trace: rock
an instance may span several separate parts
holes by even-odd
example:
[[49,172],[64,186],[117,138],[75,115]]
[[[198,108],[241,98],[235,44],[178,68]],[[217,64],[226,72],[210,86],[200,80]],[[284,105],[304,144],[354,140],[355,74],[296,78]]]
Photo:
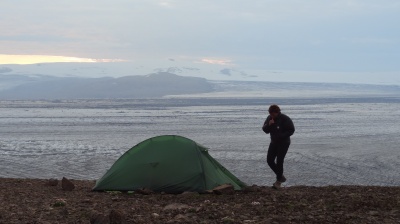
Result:
[[80,202],[85,203],[89,204],[93,202],[89,199],[84,199]]
[[374,216],[378,216],[379,214],[379,212],[377,211],[369,211],[368,214]]
[[67,191],[71,191],[75,189],[75,185],[69,180],[67,178],[63,177],[61,182],[62,188],[63,190]]
[[190,220],[191,219],[187,216],[182,214],[179,214],[177,215],[172,219],[166,222],[167,224],[172,223],[191,223]]
[[246,193],[253,192],[258,192],[262,190],[256,185],[251,185],[253,186],[246,186],[245,189],[244,187],[242,191]]
[[175,220],[178,222],[183,222],[188,223],[190,220],[188,216],[181,214],[179,214],[175,216],[174,219]]
[[171,210],[175,210],[186,209],[191,208],[188,205],[179,203],[173,203],[171,204],[170,204],[164,207],[163,209],[164,211]]
[[90,222],[92,224],[108,224],[110,223],[109,216],[102,214],[98,213],[94,213],[91,215]]
[[53,178],[51,179],[50,179],[47,181],[45,185],[48,186],[57,186],[58,184],[58,180]]
[[115,202],[121,201],[124,200],[118,197],[113,197],[111,200]]
[[115,210],[111,210],[109,214],[108,215],[102,214],[98,212],[93,212],[90,219],[90,223],[93,224],[122,224],[126,223],[124,215],[119,211]]
[[230,184],[225,184],[221,185],[213,189],[213,192],[218,195],[225,194],[234,194],[235,192],[234,187]]
[[60,209],[59,213],[61,217],[66,218],[68,217],[69,213],[68,209],[64,207],[61,209]]
[[184,192],[178,196],[187,197],[194,197],[199,196],[199,193],[198,192],[194,192],[186,191]]
[[228,217],[224,217],[220,220],[224,223],[233,223],[236,221],[232,218]]
[[136,193],[144,195],[149,195],[155,193],[151,190],[146,188],[141,188],[143,189],[139,189],[135,190],[135,194]]
[[109,216],[110,224],[121,224],[125,223],[124,219],[124,215],[120,212],[116,210],[111,210]]

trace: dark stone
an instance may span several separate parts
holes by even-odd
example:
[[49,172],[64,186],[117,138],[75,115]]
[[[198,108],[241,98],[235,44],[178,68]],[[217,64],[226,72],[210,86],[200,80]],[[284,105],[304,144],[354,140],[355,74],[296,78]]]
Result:
[[71,191],[75,189],[75,185],[69,180],[67,178],[63,177],[61,182],[62,186],[62,189],[66,191]]
[[135,193],[146,195],[149,195],[155,193],[151,190],[146,188],[143,188],[135,190]]
[[45,185],[48,186],[57,186],[59,181],[57,179],[51,178],[53,179],[49,179]]
[[111,210],[110,214],[109,215],[110,224],[121,224],[125,223],[124,219],[124,215],[120,212],[116,210]]
[[253,192],[260,192],[261,190],[257,185],[253,185],[251,186],[247,186],[242,189],[242,191],[246,193]]
[[98,213],[94,213],[91,215],[90,222],[92,224],[109,224],[110,222],[109,216],[107,215],[102,214]]

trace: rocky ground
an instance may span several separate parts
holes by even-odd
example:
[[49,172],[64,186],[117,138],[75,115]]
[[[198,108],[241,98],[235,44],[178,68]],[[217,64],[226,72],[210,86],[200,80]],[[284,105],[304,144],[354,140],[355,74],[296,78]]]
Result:
[[95,185],[94,181],[71,180],[75,189],[66,190],[62,188],[61,180],[49,182],[49,180],[31,179],[14,179],[0,178],[0,223],[8,224],[13,223],[400,223],[400,187],[342,186],[314,187],[300,186],[283,188],[278,190],[263,186],[254,186],[242,191],[237,191],[232,194],[206,194],[188,193],[176,195],[157,193],[148,195],[136,193],[106,192],[92,192],[91,188]]

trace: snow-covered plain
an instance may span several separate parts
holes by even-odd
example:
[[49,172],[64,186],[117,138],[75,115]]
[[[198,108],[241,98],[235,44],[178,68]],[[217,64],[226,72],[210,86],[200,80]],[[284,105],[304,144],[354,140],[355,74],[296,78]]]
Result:
[[173,98],[138,100],[83,100],[61,101],[0,101],[0,177],[31,178],[51,178],[94,179],[100,178],[121,155],[135,145],[148,138],[160,135],[179,135],[190,138],[209,148],[209,153],[242,180],[250,184],[271,185],[275,177],[266,164],[266,152],[269,142],[269,136],[262,132],[261,127],[266,117],[269,104],[276,103],[281,105],[282,111],[293,119],[296,129],[285,163],[285,174],[288,180],[286,185],[382,185],[386,186],[400,185],[400,137],[400,99],[391,97],[379,97],[377,98],[330,98],[290,99],[286,98],[274,99],[213,99],[197,98],[193,99]]

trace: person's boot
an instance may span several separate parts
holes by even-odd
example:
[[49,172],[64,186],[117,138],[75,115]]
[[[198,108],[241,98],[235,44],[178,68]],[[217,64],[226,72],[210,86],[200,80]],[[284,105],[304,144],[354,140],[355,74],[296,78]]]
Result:
[[277,181],[273,184],[272,188],[273,187],[275,189],[280,189],[281,187],[281,182]]
[[282,175],[280,179],[277,180],[282,183],[287,181],[286,180],[286,179],[284,175]]

